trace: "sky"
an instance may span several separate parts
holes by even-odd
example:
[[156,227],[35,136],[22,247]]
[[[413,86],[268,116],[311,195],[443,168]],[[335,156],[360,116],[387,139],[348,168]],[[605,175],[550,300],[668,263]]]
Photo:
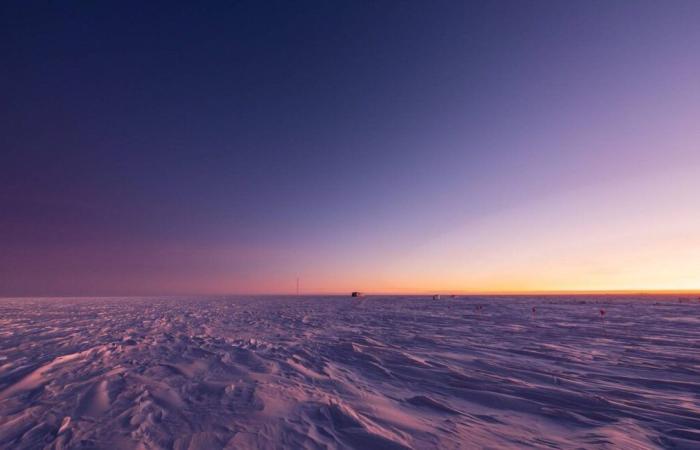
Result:
[[700,2],[694,1],[392,1],[62,2],[4,1],[0,9],[0,296],[294,293],[298,277],[302,293],[343,293],[355,290],[379,293],[700,290]]

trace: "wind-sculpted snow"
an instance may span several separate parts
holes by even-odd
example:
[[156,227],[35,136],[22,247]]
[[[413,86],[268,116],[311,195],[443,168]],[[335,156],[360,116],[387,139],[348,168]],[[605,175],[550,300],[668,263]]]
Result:
[[322,298],[236,298],[48,299],[0,299],[0,449],[75,448],[133,449],[275,449],[374,448],[378,449],[521,448],[700,448],[700,302],[652,298],[565,297],[427,299],[414,297]]

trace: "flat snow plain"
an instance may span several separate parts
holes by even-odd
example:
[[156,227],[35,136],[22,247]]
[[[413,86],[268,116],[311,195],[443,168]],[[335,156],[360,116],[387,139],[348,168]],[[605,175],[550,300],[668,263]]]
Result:
[[337,448],[377,449],[524,448],[700,448],[700,303],[696,297],[680,303],[675,297],[464,297],[435,300],[423,297],[307,297],[0,299],[0,449],[78,448],[129,449],[314,449]]

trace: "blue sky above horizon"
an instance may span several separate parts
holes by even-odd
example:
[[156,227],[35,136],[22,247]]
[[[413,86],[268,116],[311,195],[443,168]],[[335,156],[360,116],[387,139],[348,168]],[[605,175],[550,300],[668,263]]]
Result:
[[297,275],[308,292],[338,292],[355,289],[386,292],[445,290],[462,291],[668,289],[700,289],[694,269],[700,266],[700,130],[696,123],[700,113],[700,3],[691,1],[479,2],[242,2],[197,5],[184,2],[59,4],[4,2],[0,7],[3,73],[0,173],[0,295],[99,295],[191,293],[293,292]]

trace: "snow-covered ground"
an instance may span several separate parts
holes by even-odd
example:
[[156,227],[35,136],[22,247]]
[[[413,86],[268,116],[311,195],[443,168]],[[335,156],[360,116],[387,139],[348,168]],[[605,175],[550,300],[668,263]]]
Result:
[[464,448],[700,448],[700,303],[698,299],[581,297],[443,298],[439,300],[415,297],[345,297],[0,299],[0,449],[72,448],[276,449],[355,448],[399,449]]

